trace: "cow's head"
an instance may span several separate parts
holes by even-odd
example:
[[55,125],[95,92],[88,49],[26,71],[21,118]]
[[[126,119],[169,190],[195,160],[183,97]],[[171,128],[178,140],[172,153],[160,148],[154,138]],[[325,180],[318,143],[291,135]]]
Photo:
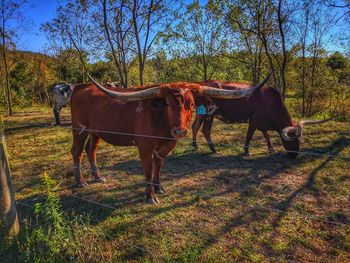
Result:
[[192,113],[195,105],[192,86],[187,84],[181,83],[176,83],[172,84],[166,84],[160,86],[159,97],[151,102],[153,104],[155,100],[160,101],[163,107],[163,111],[166,116],[168,121],[171,128],[171,134],[174,138],[179,139],[187,135],[189,125],[192,117]]
[[300,149],[300,145],[302,138],[302,132],[303,126],[308,125],[315,125],[323,123],[328,121],[334,118],[335,117],[332,117],[327,119],[318,121],[319,120],[307,120],[301,121],[297,123],[292,126],[287,127],[282,130],[280,134],[281,136],[283,145],[287,152],[287,155],[292,158],[296,158],[298,155]]
[[249,95],[253,92],[261,87],[260,84],[249,89],[241,90],[224,90],[193,83],[186,83],[182,82],[162,85],[138,91],[128,92],[124,92],[112,91],[107,89],[98,83],[89,75],[88,76],[96,86],[110,96],[127,101],[138,101],[147,99],[151,99],[151,106],[155,108],[161,108],[167,116],[171,130],[171,133],[174,138],[179,139],[187,135],[187,130],[190,123],[195,104],[195,98],[201,97],[204,100],[210,100],[210,98],[238,99]]

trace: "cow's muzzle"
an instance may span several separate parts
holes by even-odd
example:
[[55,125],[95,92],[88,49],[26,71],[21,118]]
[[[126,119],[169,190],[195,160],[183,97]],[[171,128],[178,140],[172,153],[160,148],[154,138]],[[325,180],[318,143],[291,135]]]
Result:
[[187,129],[177,127],[173,127],[175,128],[172,128],[171,133],[174,138],[179,139],[185,137],[187,134]]

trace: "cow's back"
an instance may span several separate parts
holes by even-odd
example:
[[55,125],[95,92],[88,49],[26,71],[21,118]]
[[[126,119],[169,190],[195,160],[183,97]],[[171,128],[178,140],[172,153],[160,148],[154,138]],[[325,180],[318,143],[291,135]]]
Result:
[[137,116],[135,116],[135,102],[127,102],[112,98],[100,90],[92,84],[83,84],[75,86],[71,100],[72,126],[76,129],[78,128],[83,130],[85,126],[88,130],[96,130],[99,136],[106,141],[115,145],[129,145],[132,140],[131,136],[120,136],[120,135],[111,133],[111,132],[131,134],[135,132],[135,121],[137,121]]
[[[221,119],[227,122],[238,122],[247,121],[252,113],[253,109],[252,105],[249,101],[249,98],[233,99],[222,99],[212,98],[213,101],[219,109],[216,112],[216,116]],[[244,83],[232,82],[228,82],[213,80],[207,81],[202,83],[215,88],[221,88],[231,90],[237,90],[246,89],[251,87],[251,85]]]
[[[72,124],[75,129],[82,129],[85,127],[89,130],[97,130],[96,134],[101,138],[107,142],[114,145],[132,145],[144,139],[141,135],[151,136],[153,135],[166,137],[170,137],[168,124],[164,117],[163,110],[154,109],[150,106],[152,101],[149,99],[127,102],[123,100],[113,98],[97,88],[94,84],[83,84],[75,86],[71,101]],[[113,88],[114,91],[125,92],[132,92],[139,89],[118,89]]]
[[[236,122],[245,121],[249,119],[254,123],[257,128],[262,130],[267,129],[278,130],[291,124],[291,119],[287,110],[282,100],[280,93],[273,87],[264,86],[259,90],[250,95],[249,97],[235,100],[212,99],[221,110],[219,113],[232,122]],[[246,89],[252,87],[250,84],[237,82],[210,81],[206,84],[215,87],[231,90],[235,90]]]

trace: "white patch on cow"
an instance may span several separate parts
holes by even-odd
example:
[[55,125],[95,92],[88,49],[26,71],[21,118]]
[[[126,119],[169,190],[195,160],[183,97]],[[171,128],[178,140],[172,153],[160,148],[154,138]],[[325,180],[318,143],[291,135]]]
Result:
[[136,109],[137,114],[138,113],[141,113],[143,110],[142,102],[140,101]]
[[213,103],[207,107],[207,113],[209,116],[213,114],[218,108],[215,103]]
[[183,95],[189,91],[189,89],[185,88],[187,89],[180,89],[180,93]]

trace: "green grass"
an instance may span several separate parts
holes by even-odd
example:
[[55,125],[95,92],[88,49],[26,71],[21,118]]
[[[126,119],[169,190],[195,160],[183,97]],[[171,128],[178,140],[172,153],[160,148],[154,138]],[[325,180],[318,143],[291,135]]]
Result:
[[[199,152],[192,152],[189,138],[180,141],[174,153],[166,159],[162,172],[162,180],[167,192],[160,197],[161,204],[157,206],[145,205],[144,178],[137,154],[137,149],[132,147],[115,147],[102,143],[98,152],[98,162],[101,172],[109,181],[104,184],[92,184],[84,190],[70,189],[73,182],[73,172],[70,152],[71,142],[71,131],[61,127],[26,127],[9,131],[6,135],[10,158],[10,162],[17,200],[30,206],[45,199],[45,190],[41,182],[43,173],[47,172],[60,184],[57,193],[60,197],[63,211],[68,214],[81,215],[95,235],[85,235],[81,242],[96,245],[95,249],[83,245],[77,260],[82,261],[87,260],[99,262],[259,262],[350,262],[350,227],[328,224],[324,220],[350,225],[350,192],[349,159],[302,155],[295,160],[286,158],[277,133],[271,136],[277,153],[268,155],[266,145],[260,132],[255,133],[252,143],[252,160],[244,159],[241,154],[247,124],[226,125],[215,120],[213,132],[213,141],[218,144],[219,155],[211,155],[201,134],[199,138]],[[341,136],[335,132],[349,130],[349,123],[332,122],[318,127],[306,127],[301,150],[350,156],[350,137]],[[5,117],[5,127],[13,127],[52,122],[53,118],[50,112],[46,114]],[[19,203],[20,219],[35,220],[32,209]],[[15,258],[18,252],[8,247],[3,247],[0,257]],[[96,205],[72,197],[72,194],[114,207],[113,209]],[[87,159],[84,155],[83,169],[86,179],[91,180]],[[66,108],[62,117],[69,121],[69,112]],[[287,212],[281,213],[264,208],[273,207]]]

